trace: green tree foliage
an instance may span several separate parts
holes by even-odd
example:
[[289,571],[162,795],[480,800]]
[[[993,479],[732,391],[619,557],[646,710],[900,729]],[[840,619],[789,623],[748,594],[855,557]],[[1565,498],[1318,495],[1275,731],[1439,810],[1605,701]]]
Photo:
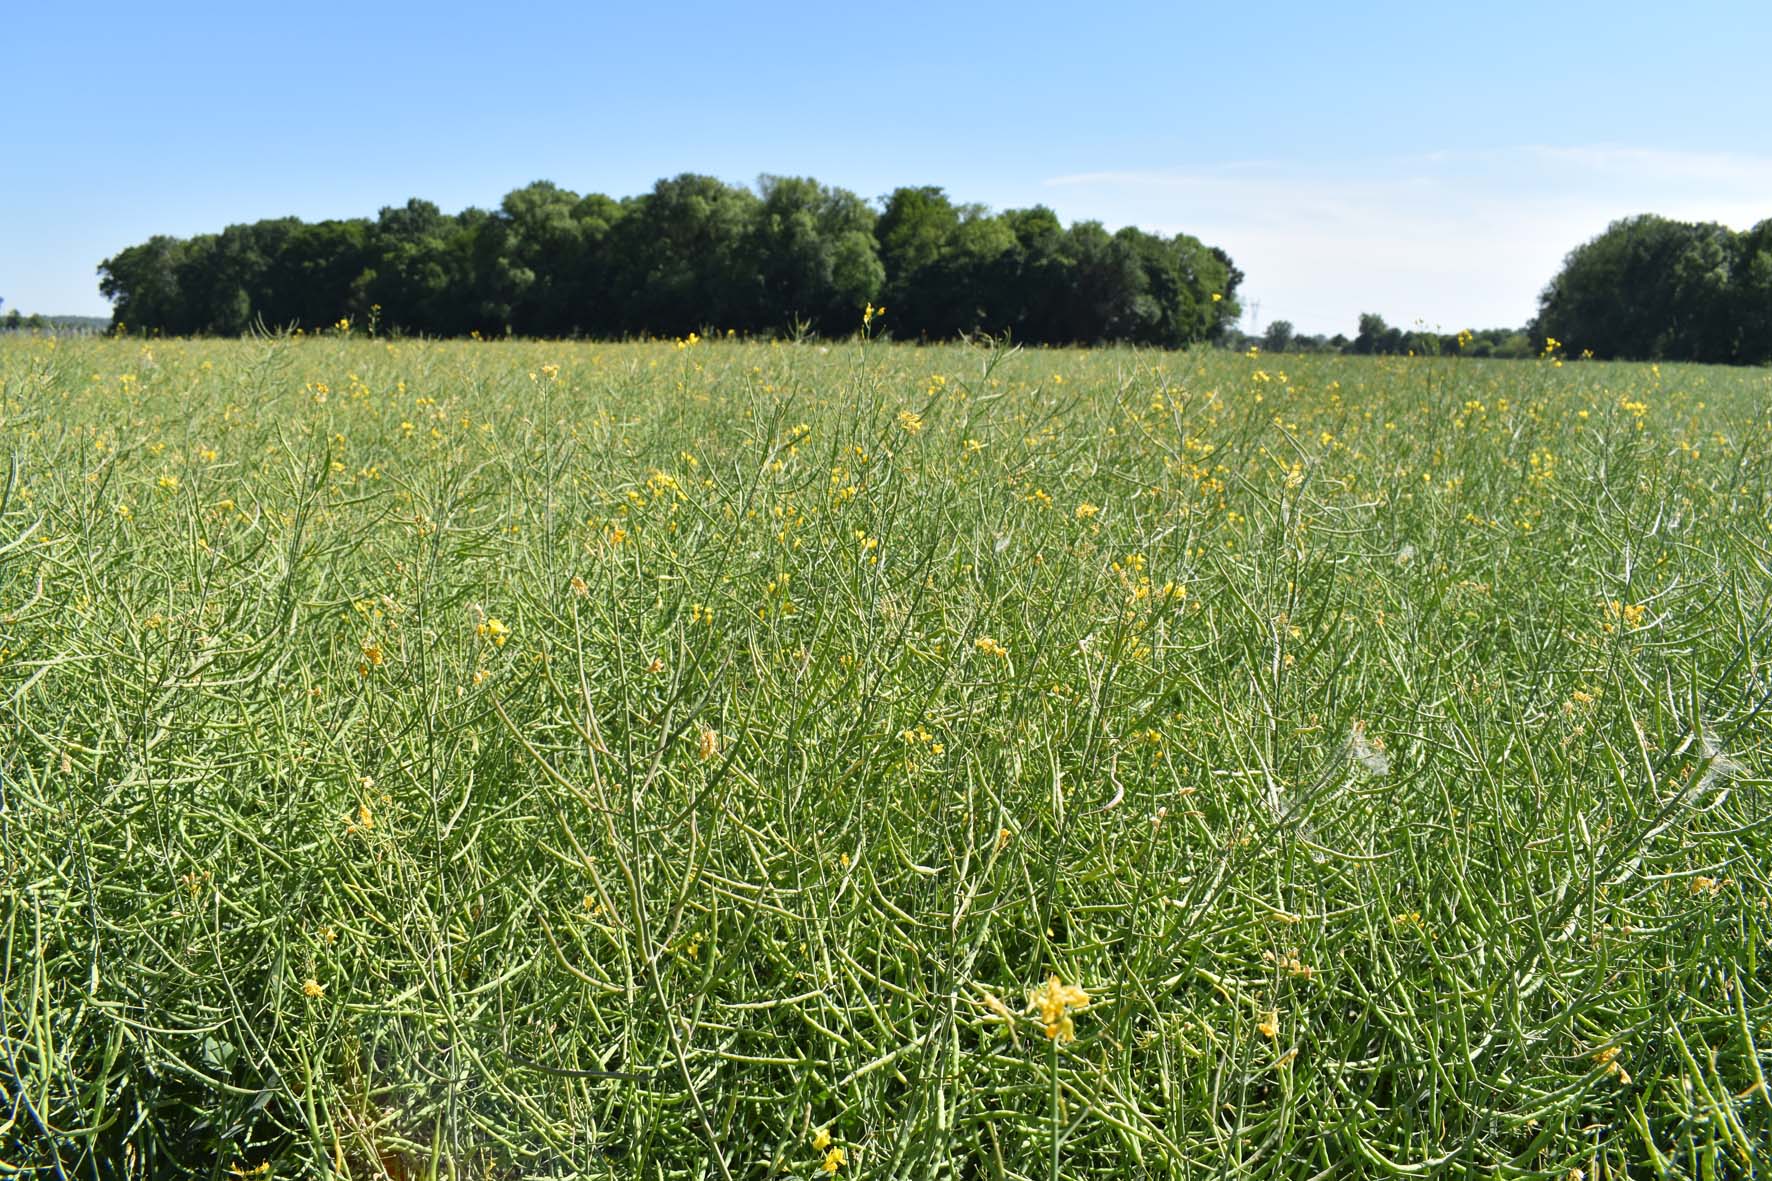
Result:
[[1283,353],[1288,351],[1296,337],[1295,327],[1290,321],[1283,319],[1276,319],[1269,324],[1262,340],[1262,348],[1269,352]]
[[756,307],[750,311],[751,327],[766,327],[783,313],[796,322],[838,325],[853,317],[854,310],[878,298],[886,279],[874,235],[876,215],[862,199],[845,190],[825,187],[810,179],[765,177],[760,181],[761,203],[752,222],[745,261],[757,276]]
[[102,263],[100,289],[115,305],[115,322],[144,332],[232,335],[256,328],[327,327],[343,317],[369,318],[398,333],[450,336],[473,332],[548,337],[674,334],[714,327],[761,334],[811,328],[834,336],[853,330],[867,304],[890,306],[886,329],[902,337],[938,340],[981,331],[1033,342],[1127,341],[1167,347],[1223,338],[1235,326],[1240,273],[1224,252],[1185,235],[1166,237],[1084,221],[1068,228],[1045,206],[995,213],[976,205],[955,205],[940,187],[898,188],[876,208],[854,193],[805,178],[764,176],[753,189],[685,173],[629,200],[577,194],[545,180],[511,192],[495,211],[469,209],[453,216],[420,198],[382,209],[376,218],[307,223],[284,217],[183,240],[158,236]]
[[1685,223],[1650,214],[1615,221],[1604,233],[1574,250],[1541,296],[1534,334],[1539,341],[1555,338],[1568,350],[1585,350],[1600,358],[1762,363],[1772,359],[1772,228],[1766,221],[1743,234],[1714,223]]
[[100,291],[113,305],[113,323],[172,334],[187,334],[195,331],[186,315],[180,285],[180,273],[187,251],[187,242],[167,236],[157,234],[142,244],[128,248],[99,265]]

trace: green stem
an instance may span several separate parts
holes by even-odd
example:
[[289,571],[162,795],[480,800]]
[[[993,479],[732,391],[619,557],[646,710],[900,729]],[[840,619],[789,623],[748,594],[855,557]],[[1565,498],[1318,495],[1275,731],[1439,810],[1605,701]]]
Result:
[[1049,1174],[1051,1181],[1060,1181],[1060,1140],[1061,1136],[1059,1083],[1058,1040],[1055,1036],[1049,1040],[1050,1050],[1050,1093],[1051,1141],[1049,1157],[1050,1161]]

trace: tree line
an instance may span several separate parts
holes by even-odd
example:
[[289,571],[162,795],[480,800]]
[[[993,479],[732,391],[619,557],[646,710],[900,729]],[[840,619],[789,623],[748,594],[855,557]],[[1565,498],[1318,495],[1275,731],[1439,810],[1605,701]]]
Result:
[[424,199],[381,209],[377,217],[306,222],[292,217],[242,224],[189,238],[155,236],[104,261],[97,269],[117,327],[173,335],[237,335],[254,329],[317,328],[350,317],[398,333],[443,336],[511,334],[534,337],[677,335],[710,327],[750,334],[850,333],[870,305],[887,307],[886,325],[897,338],[945,339],[978,331],[1034,343],[1128,342],[1169,347],[1222,338],[1237,322],[1240,273],[1226,253],[1183,233],[1170,237],[1083,220],[1067,227],[1045,206],[999,212],[952,201],[941,187],[900,187],[875,206],[852,192],[802,178],[764,177],[752,188],[685,173],[629,199],[576,193],[544,180],[509,193],[494,212],[473,207],[451,216]]
[[1526,358],[1538,355],[1529,332],[1523,328],[1490,328],[1447,333],[1419,326],[1410,330],[1388,324],[1382,315],[1362,312],[1355,336],[1298,333],[1290,321],[1276,318],[1260,333],[1234,332],[1226,334],[1223,342],[1230,347],[1282,354],[1330,354],[1396,356],[1460,355],[1485,358]]
[[1643,215],[1613,222],[1606,231],[1569,253],[1560,273],[1545,287],[1532,331],[1538,343],[1554,338],[1569,349],[1591,352],[1596,358],[1762,364],[1772,361],[1772,218],[1740,233],[1720,224],[1683,222],[1654,215]]

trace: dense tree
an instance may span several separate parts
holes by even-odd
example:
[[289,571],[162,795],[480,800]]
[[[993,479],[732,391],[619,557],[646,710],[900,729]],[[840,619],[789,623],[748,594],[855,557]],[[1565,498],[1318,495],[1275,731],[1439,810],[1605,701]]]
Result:
[[1533,327],[1539,340],[1556,339],[1569,349],[1589,351],[1599,358],[1667,359],[1715,362],[1763,362],[1772,358],[1766,327],[1772,316],[1772,234],[1764,223],[1743,234],[1714,223],[1686,223],[1648,214],[1613,222],[1604,233],[1572,251],[1541,296],[1539,314]]
[[858,319],[863,307],[879,297],[886,277],[874,236],[875,214],[859,196],[845,190],[824,187],[810,179],[765,177],[759,183],[761,198],[747,246],[750,264],[760,280],[760,303],[754,318],[766,326],[785,315],[792,321],[837,327]]
[[651,193],[639,199],[621,223],[614,243],[626,305],[623,328],[629,332],[678,331],[713,325],[753,329],[761,303],[761,280],[747,264],[746,239],[760,203],[755,193],[707,176],[687,174],[658,182]]
[[186,252],[186,242],[166,235],[156,235],[141,245],[129,247],[99,265],[100,291],[113,305],[113,323],[174,334],[194,331],[185,317],[178,270]]
[[507,332],[531,336],[677,334],[709,326],[775,334],[807,328],[832,335],[852,331],[868,303],[890,306],[889,332],[934,340],[980,331],[1032,342],[1128,341],[1168,347],[1222,337],[1236,321],[1239,272],[1224,253],[1183,234],[1171,238],[1084,222],[1067,228],[1045,207],[994,213],[978,205],[957,205],[937,186],[898,188],[876,209],[856,194],[808,179],[765,176],[752,189],[686,173],[660,182],[642,196],[620,201],[540,181],[509,193],[494,211],[469,209],[453,216],[420,199],[382,209],[376,218],[305,223],[292,217],[236,226],[186,240],[159,236],[103,262],[101,289],[115,304],[115,321],[147,332],[236,334],[256,328],[323,327],[343,318],[374,319],[390,331],[442,335]]
[[1729,317],[1739,328],[1738,359],[1750,363],[1765,363],[1772,360],[1772,218],[1759,223],[1741,237],[1732,284],[1732,299]]

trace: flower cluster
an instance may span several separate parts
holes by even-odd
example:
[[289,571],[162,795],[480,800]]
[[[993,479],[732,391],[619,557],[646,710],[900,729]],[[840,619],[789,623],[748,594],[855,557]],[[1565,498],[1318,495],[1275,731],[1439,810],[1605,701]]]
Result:
[[1057,975],[1052,975],[1045,985],[1029,994],[1028,1014],[1039,1021],[1047,1038],[1061,1044],[1073,1042],[1076,1036],[1072,1013],[1087,1008],[1090,1002],[1087,992],[1079,986],[1062,984]]

